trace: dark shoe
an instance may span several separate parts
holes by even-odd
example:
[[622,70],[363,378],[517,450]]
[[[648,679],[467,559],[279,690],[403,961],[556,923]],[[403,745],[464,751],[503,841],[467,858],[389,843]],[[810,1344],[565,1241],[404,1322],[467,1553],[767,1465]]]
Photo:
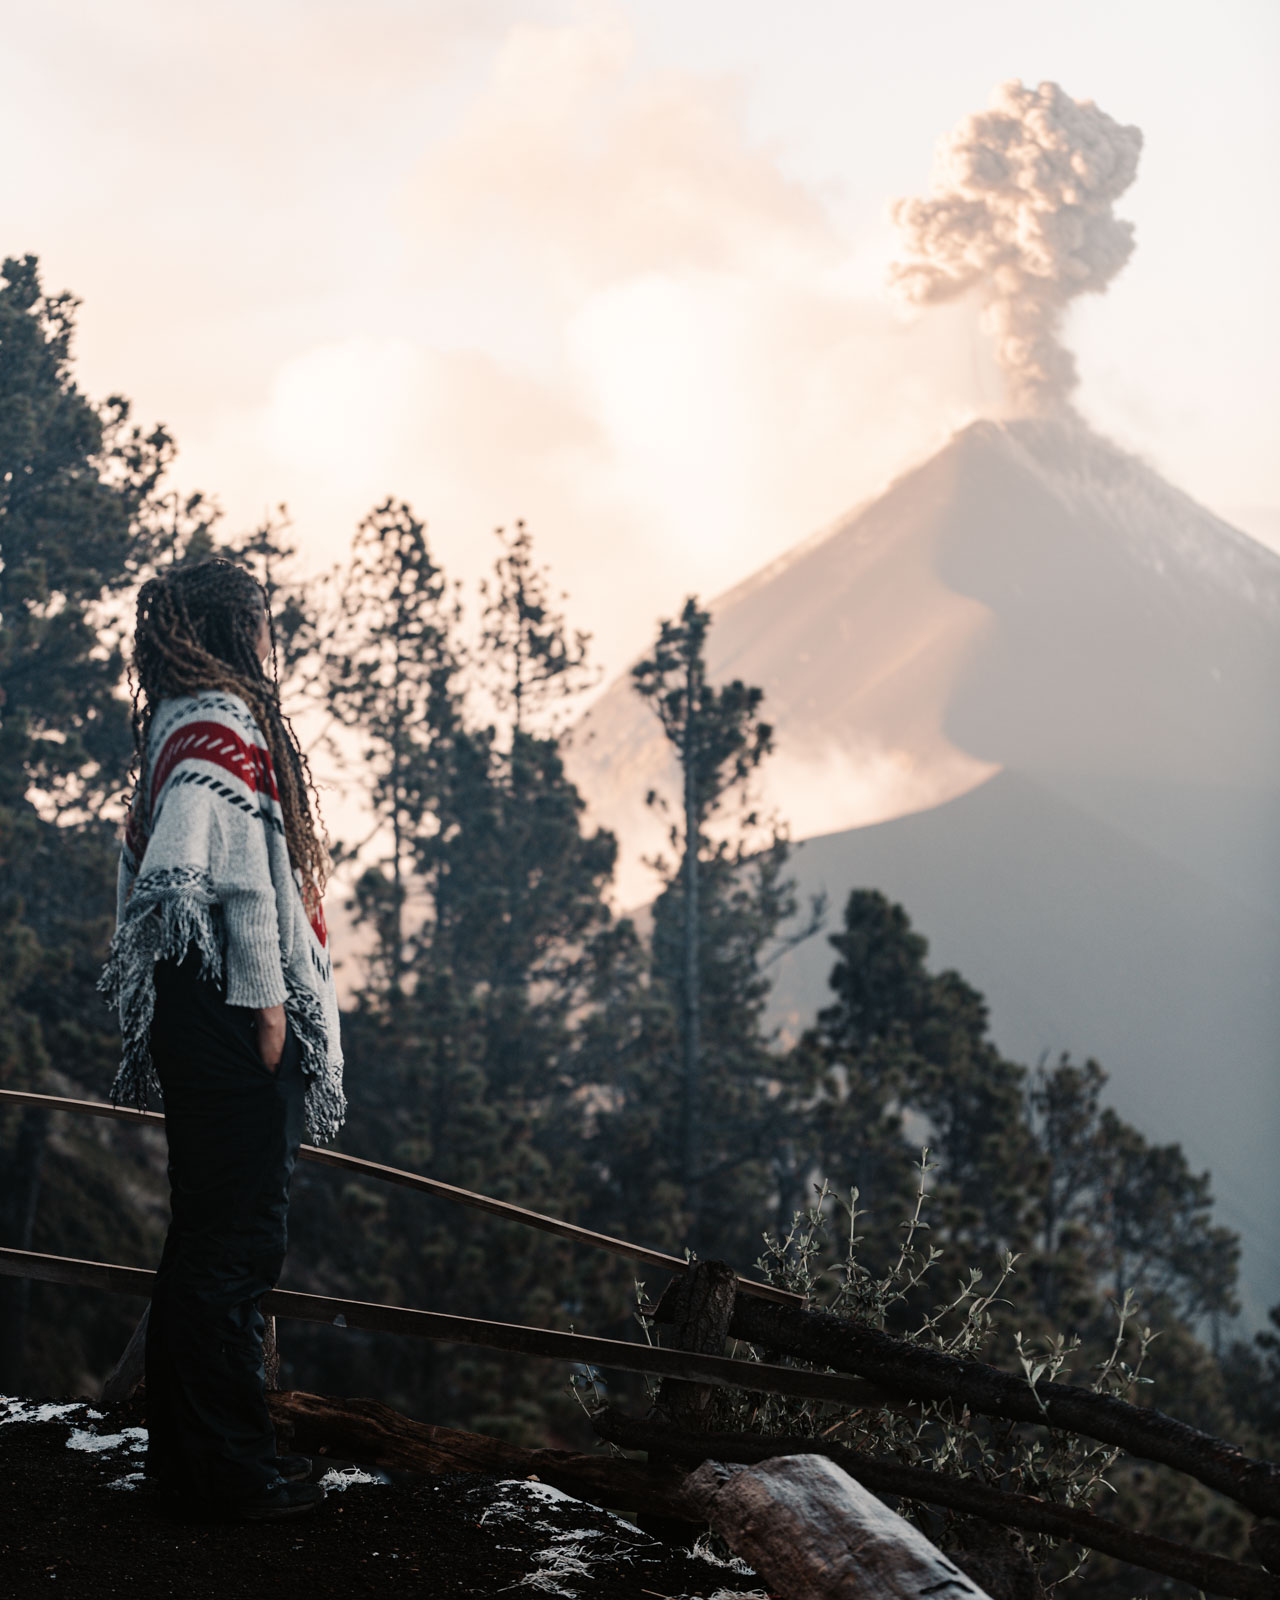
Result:
[[246,1500],[236,1502],[231,1513],[237,1520],[258,1521],[280,1520],[314,1511],[325,1499],[325,1491],[316,1485],[297,1482],[288,1482],[278,1477],[272,1483]]
[[275,1468],[280,1477],[289,1482],[305,1482],[311,1475],[313,1468],[313,1459],[304,1456],[286,1455],[275,1458]]

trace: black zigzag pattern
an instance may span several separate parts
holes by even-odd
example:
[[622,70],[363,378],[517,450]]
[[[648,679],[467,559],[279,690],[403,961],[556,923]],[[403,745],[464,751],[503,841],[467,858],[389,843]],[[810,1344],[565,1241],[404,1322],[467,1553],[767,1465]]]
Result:
[[178,771],[170,777],[166,785],[193,784],[209,788],[214,793],[249,815],[258,817],[283,837],[284,829],[282,822],[265,809],[249,801],[229,787],[210,775],[189,769]]
[[221,711],[260,738],[259,730],[250,710],[244,701],[213,690],[199,690],[194,696],[202,712],[212,710]]

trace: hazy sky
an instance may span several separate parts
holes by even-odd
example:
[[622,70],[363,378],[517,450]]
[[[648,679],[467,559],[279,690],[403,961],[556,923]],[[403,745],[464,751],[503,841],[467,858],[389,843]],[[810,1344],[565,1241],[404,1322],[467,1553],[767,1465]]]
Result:
[[38,253],[48,286],[82,296],[78,369],[90,394],[121,391],[177,433],[180,484],[218,494],[236,527],[287,500],[310,565],[338,556],[359,516],[386,493],[407,497],[430,523],[438,556],[461,577],[488,563],[493,524],[524,515],[609,667],[620,667],[689,590],[715,594],[876,490],[967,418],[1000,405],[1000,385],[969,306],[905,314],[884,296],[891,198],[926,192],[935,141],[1006,78],[1053,79],[1145,133],[1137,180],[1116,208],[1137,224],[1137,253],[1105,296],[1080,304],[1070,323],[1086,416],[1215,509],[1280,508],[1276,389],[1280,336],[1276,297],[1280,10],[1271,0],[1079,0],[1070,7],[983,0],[902,6],[750,0],[451,0],[252,0],[2,3],[8,137],[0,181],[4,253]]

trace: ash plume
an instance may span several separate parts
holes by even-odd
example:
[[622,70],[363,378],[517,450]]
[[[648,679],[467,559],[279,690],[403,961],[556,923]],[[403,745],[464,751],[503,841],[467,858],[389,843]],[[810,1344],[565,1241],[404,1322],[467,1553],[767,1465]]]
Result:
[[1090,101],[1075,101],[1055,83],[1042,83],[1034,90],[1013,79],[994,90],[989,109],[966,118],[939,142],[929,197],[895,201],[891,213],[902,234],[900,259],[890,268],[890,281],[906,299],[919,304],[942,303],[976,289],[984,304],[983,325],[996,336],[996,353],[1016,409],[1041,415],[1068,412],[1077,377],[1074,359],[1059,339],[1063,314],[1075,295],[1103,290],[1133,251],[1133,225],[1114,216],[1113,205],[1135,176],[1143,139],[1139,128],[1120,124]]

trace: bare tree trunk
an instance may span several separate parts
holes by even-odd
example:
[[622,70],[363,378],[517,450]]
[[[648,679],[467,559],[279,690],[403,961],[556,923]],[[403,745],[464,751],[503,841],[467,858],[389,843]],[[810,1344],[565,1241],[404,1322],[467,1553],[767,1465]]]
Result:
[[699,922],[699,865],[700,821],[697,804],[695,733],[698,679],[694,659],[690,659],[687,669],[683,760],[684,774],[684,899],[683,1024],[682,1028],[684,1111],[682,1175],[692,1228],[696,1232],[702,1204],[702,1165]]

